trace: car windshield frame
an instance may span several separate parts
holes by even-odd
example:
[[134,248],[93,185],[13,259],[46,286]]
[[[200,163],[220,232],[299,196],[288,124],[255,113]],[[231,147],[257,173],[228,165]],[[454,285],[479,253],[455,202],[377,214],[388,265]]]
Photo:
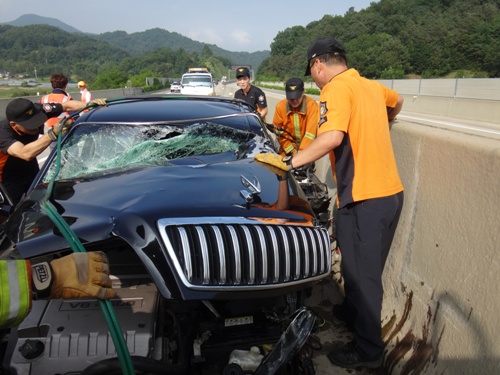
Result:
[[[203,119],[163,122],[135,123],[111,122],[82,122],[73,127],[61,146],[60,167],[55,180],[95,178],[118,173],[122,173],[137,169],[178,165],[194,165],[207,164],[215,161],[228,162],[251,156],[256,150],[269,147],[269,140],[261,134],[225,125],[225,121],[244,116],[237,114]],[[40,182],[47,183],[53,179],[57,168],[57,160],[54,154],[45,167]]]

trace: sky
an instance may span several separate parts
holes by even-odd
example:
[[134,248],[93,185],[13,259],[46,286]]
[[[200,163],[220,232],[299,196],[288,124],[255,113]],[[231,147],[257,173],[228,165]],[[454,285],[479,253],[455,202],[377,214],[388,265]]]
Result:
[[281,31],[294,26],[305,26],[311,22],[319,20],[325,15],[344,15],[352,6],[356,12],[367,8],[373,0],[343,0],[325,1],[316,3],[302,0],[264,0],[242,1],[173,0],[85,0],[76,2],[65,0],[0,0],[0,23],[13,21],[24,14],[34,14],[57,19],[83,32],[99,34],[104,32],[125,31],[130,34],[156,28],[178,33],[197,41],[216,45],[224,49],[235,52],[253,52],[261,50],[269,50],[275,36]]

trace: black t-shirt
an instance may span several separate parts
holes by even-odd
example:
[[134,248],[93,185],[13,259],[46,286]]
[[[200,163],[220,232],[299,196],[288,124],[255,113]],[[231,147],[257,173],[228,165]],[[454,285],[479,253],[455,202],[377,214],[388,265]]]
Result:
[[[14,130],[7,119],[0,121],[0,180],[6,189],[10,197],[16,205],[19,202],[23,194],[27,192],[30,186],[37,174],[39,170],[38,162],[36,158],[28,161],[9,155],[7,151],[11,145],[18,141],[25,145],[37,140],[44,130],[44,124],[41,124],[38,134],[33,135],[29,134],[20,134]],[[63,112],[61,103],[51,103],[51,110],[46,112],[48,116],[53,117],[59,116]]]
[[258,107],[262,109],[267,107],[267,102],[266,97],[263,91],[259,88],[255,86],[251,85],[251,86],[246,96],[240,88],[235,92],[234,97],[235,99],[239,99],[243,100],[254,107],[256,109]]

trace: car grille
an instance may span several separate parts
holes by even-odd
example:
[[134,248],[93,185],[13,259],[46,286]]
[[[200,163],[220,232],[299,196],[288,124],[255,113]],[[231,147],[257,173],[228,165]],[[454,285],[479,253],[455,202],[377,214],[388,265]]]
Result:
[[329,273],[331,269],[331,251],[329,235],[326,229],[322,227],[287,225],[274,225],[264,224],[259,221],[239,218],[204,218],[203,222],[198,218],[164,219],[159,221],[159,228],[166,247],[179,275],[186,286],[196,289],[248,289],[271,288],[318,279]]

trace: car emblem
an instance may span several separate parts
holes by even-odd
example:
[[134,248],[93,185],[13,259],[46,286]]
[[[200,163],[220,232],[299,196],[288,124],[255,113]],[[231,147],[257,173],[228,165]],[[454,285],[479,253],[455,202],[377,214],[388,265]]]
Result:
[[247,203],[251,203],[254,199],[254,195],[256,195],[260,194],[262,190],[261,189],[260,181],[254,175],[254,179],[252,183],[249,179],[242,175],[240,175],[242,184],[249,190],[242,190],[240,191],[240,195],[244,198]]

